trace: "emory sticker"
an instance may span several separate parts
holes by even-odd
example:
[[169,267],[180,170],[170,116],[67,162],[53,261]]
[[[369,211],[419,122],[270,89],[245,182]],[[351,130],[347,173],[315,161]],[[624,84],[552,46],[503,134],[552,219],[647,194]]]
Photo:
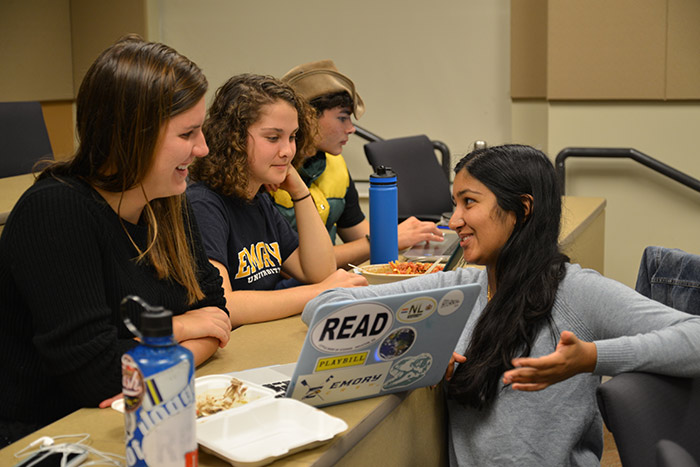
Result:
[[444,316],[451,314],[459,308],[462,304],[464,300],[464,293],[460,290],[451,290],[442,297],[439,303],[438,308],[438,314]]

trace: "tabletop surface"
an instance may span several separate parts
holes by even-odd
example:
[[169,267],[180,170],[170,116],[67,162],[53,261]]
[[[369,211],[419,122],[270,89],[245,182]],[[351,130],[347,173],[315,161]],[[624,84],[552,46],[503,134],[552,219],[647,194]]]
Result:
[[26,174],[9,177],[0,178],[0,224],[4,224],[8,215],[22,194],[33,184],[35,179],[34,174]]
[[[230,342],[196,370],[196,376],[226,373],[276,364],[294,362],[299,354],[308,328],[297,315],[289,318],[243,326],[233,331]],[[323,465],[331,465],[360,440],[403,400],[405,393],[393,394],[321,408],[328,414],[344,419],[350,428],[330,442],[311,450],[294,454],[272,464],[310,465],[321,460]],[[0,451],[0,465],[12,465],[18,461],[13,454],[40,436],[53,436],[78,433],[91,433],[91,444],[103,451],[124,455],[124,441],[123,414],[111,409],[85,408],[81,409],[5,448]],[[224,466],[229,464],[214,456],[200,450],[199,466]]]
[[[298,316],[273,321],[243,326],[233,331],[229,344],[197,369],[196,376],[226,373],[264,366],[294,362],[299,354],[308,328]],[[398,393],[321,408],[327,413],[345,420],[350,428],[330,442],[317,448],[290,455],[273,464],[296,465],[310,465],[316,463],[330,466],[365,436],[404,400],[406,393]],[[123,414],[110,409],[87,408],[79,410],[9,446],[0,451],[0,465],[12,465],[18,461],[13,454],[40,436],[53,436],[76,433],[91,433],[91,444],[103,451],[124,454]],[[561,240],[571,241],[604,210],[605,198],[584,198],[564,196],[563,203]],[[32,174],[0,179],[0,194],[4,182],[6,187],[10,184],[25,185],[17,197],[31,184]],[[200,450],[200,466],[225,466],[226,462]],[[0,210],[8,204],[3,195]]]

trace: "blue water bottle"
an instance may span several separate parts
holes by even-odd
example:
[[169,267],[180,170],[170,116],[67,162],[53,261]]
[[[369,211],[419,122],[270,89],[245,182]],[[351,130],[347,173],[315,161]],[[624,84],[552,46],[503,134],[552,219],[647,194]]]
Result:
[[398,200],[397,177],[390,167],[379,166],[370,177],[369,197],[370,207],[370,263],[376,265],[398,260]]
[[[172,326],[172,312],[161,307],[151,306],[137,296],[129,295],[121,301],[122,317],[128,329],[140,339],[141,344],[122,355],[122,381],[125,411],[126,456],[127,466],[198,466],[198,457],[196,431],[196,408],[194,386],[194,362],[192,353],[174,341]],[[131,300],[142,306],[140,329],[135,327],[124,311]]]

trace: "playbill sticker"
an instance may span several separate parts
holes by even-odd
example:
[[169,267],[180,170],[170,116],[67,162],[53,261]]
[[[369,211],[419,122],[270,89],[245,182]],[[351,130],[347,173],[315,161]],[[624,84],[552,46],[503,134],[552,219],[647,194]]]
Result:
[[322,371],[353,366],[362,365],[364,364],[367,358],[369,352],[363,352],[359,353],[351,354],[340,356],[329,357],[323,358],[319,358],[315,367],[314,372]]
[[291,397],[315,405],[328,404],[338,401],[342,401],[371,396],[379,394],[391,363],[380,363],[367,366],[347,368],[335,371],[330,374],[322,372],[298,376],[293,393]]

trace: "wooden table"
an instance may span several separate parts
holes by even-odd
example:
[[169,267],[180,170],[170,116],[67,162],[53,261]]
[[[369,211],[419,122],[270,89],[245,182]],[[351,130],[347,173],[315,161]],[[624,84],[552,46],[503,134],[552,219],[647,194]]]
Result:
[[563,252],[569,256],[572,263],[579,263],[582,267],[593,269],[604,275],[605,210],[607,200],[597,197],[586,197],[562,196],[562,225],[560,235],[560,242]]
[[5,224],[7,217],[21,195],[33,184],[35,179],[32,173],[8,177],[0,178],[0,225]]
[[[440,389],[423,388],[415,391],[371,398],[323,408],[327,413],[345,420],[349,428],[329,443],[314,449],[298,453],[281,459],[272,465],[301,466],[348,466],[371,465],[447,465],[445,413]],[[269,322],[244,326],[235,330],[227,347],[220,350],[196,371],[196,376],[226,373],[252,368],[295,361],[300,352],[307,329],[298,316]],[[601,198],[564,197],[561,241],[567,254],[586,267],[593,267],[602,273],[603,258],[605,200]],[[40,436],[52,436],[75,433],[91,433],[91,445],[103,451],[124,454],[123,415],[111,409],[81,409],[11,445],[0,451],[0,465],[12,465],[17,461],[12,455]],[[200,450],[200,466],[226,466],[225,462]]]
[[[313,466],[348,465],[370,465],[378,460],[387,465],[446,465],[446,434],[444,426],[444,410],[440,389],[425,388],[407,393],[400,393],[331,406],[321,409],[332,415],[344,419],[350,428],[330,442],[315,449],[300,452],[282,459],[271,465]],[[295,361],[300,352],[307,329],[298,316],[269,322],[244,326],[233,331],[229,345],[219,351],[196,371],[196,376],[226,373],[275,364]],[[123,415],[111,409],[98,409],[90,408],[77,411],[0,451],[0,466],[13,465],[17,460],[12,456],[31,441],[43,436],[78,433],[91,433],[91,445],[103,451],[124,455]],[[200,450],[200,466],[224,466],[228,464],[216,457]]]

